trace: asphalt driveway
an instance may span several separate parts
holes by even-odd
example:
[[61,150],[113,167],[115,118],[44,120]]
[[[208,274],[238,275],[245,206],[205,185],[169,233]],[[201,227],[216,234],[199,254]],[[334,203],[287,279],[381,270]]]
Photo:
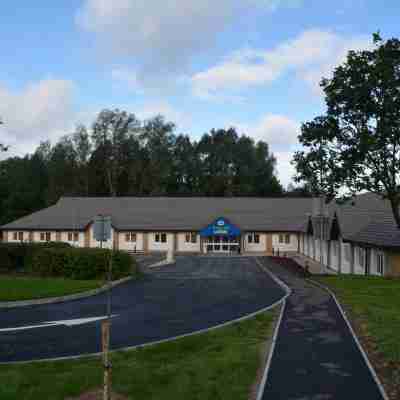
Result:
[[[112,289],[112,312],[115,316],[112,321],[111,346],[114,349],[138,345],[173,337],[214,326],[262,309],[281,299],[286,294],[257,264],[255,258],[237,257],[212,257],[189,256],[178,257],[176,265],[147,270],[144,278],[138,281],[131,281]],[[45,322],[104,316],[106,308],[106,296],[102,294],[91,298],[64,303],[0,310],[0,362],[55,358],[100,352],[100,322],[96,321],[72,326],[57,325],[53,326],[41,326]],[[2,329],[27,327],[38,326],[34,328],[1,332]]]

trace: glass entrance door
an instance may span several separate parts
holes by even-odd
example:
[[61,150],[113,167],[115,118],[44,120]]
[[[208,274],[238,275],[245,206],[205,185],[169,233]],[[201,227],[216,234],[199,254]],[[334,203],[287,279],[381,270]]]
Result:
[[240,244],[240,238],[236,237],[221,236],[215,235],[217,236],[211,236],[207,238],[206,244],[206,248],[208,253],[231,253],[238,252]]

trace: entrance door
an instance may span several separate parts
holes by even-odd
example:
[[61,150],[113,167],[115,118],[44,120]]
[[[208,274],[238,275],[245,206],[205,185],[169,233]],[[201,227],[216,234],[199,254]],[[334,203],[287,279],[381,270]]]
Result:
[[222,236],[217,235],[209,237],[206,246],[208,253],[228,253],[237,252],[239,247],[239,238],[235,237],[231,238],[227,236]]

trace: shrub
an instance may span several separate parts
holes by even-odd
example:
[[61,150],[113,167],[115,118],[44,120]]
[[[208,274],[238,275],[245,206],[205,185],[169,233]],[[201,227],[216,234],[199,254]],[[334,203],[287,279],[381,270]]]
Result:
[[[50,248],[43,248],[33,255],[32,261],[30,269],[33,274],[39,276],[64,277],[72,279],[79,279],[83,280],[90,279],[106,279],[109,266],[111,251],[107,249],[69,248],[70,249]],[[136,274],[137,270],[134,259],[127,253],[120,251],[114,251],[113,256],[112,279],[115,280],[132,274]]]
[[48,242],[44,243],[0,243],[0,269],[4,271],[10,272],[29,269],[33,255],[39,250],[45,248],[70,248],[70,244],[59,242]]

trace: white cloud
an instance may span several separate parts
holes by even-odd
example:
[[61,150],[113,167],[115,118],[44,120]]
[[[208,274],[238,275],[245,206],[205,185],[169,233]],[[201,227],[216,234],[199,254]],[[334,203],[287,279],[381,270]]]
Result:
[[105,54],[118,54],[132,56],[140,66],[137,77],[150,83],[154,80],[148,77],[160,76],[164,77],[171,72],[182,71],[192,56],[207,50],[214,45],[217,36],[249,7],[260,7],[272,11],[279,7],[288,6],[298,6],[302,0],[163,0],[86,0],[76,16],[77,25],[84,30],[95,34],[99,46]]
[[141,92],[140,83],[139,85],[137,74],[136,72],[126,68],[122,67],[117,67],[111,70],[111,77],[114,81],[124,85],[127,88],[136,92]]
[[46,79],[29,85],[19,92],[14,92],[0,86],[0,115],[5,124],[0,127],[0,142],[3,142],[11,146],[7,155],[24,154],[33,150],[38,145],[41,140],[51,139],[55,139],[68,132],[68,130],[73,128],[72,119],[74,115],[73,98],[74,86],[71,81],[52,79]]
[[135,114],[139,119],[144,120],[149,119],[158,115],[162,115],[168,122],[172,122],[176,124],[177,133],[191,133],[193,129],[193,122],[191,114],[178,110],[166,102],[161,101],[159,102],[150,102],[145,104],[141,107],[136,110]]
[[329,31],[316,29],[303,32],[298,37],[280,44],[271,50],[251,49],[243,49],[230,55],[219,64],[199,73],[194,74],[190,79],[194,95],[204,99],[216,98],[226,93],[236,93],[244,88],[267,85],[289,72],[293,72],[299,77],[310,85],[314,92],[322,77],[328,75],[333,68],[344,60],[348,50],[352,49],[356,50],[369,47],[371,42],[369,37],[360,36],[348,38]]
[[285,152],[273,152],[277,160],[277,164],[276,168],[278,177],[282,185],[286,188],[289,183],[293,183],[293,177],[295,174],[295,167],[291,163],[293,157],[294,151],[289,151]]
[[266,114],[253,124],[236,124],[240,132],[250,136],[256,140],[261,140],[266,142],[270,145],[270,150],[275,156],[277,160],[276,170],[279,178],[285,188],[292,180],[295,170],[290,163],[292,159],[294,150],[299,147],[297,137],[300,132],[300,123],[284,115],[274,114]]
[[265,141],[270,145],[272,149],[282,149],[282,147],[289,147],[298,143],[297,137],[300,132],[300,124],[284,115],[274,114],[266,114],[261,119],[250,125],[240,124],[236,124],[241,132],[249,135],[255,139]]

